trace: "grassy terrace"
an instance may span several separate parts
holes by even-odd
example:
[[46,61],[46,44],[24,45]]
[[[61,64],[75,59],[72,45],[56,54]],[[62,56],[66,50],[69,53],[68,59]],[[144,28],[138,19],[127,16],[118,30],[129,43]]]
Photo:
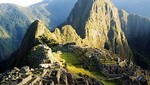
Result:
[[59,63],[61,64],[61,61],[63,61],[64,59],[67,63],[67,67],[66,67],[69,71],[70,72],[76,77],[79,77],[79,75],[77,74],[81,73],[97,79],[99,81],[100,81],[105,85],[120,85],[120,81],[119,83],[118,80],[106,81],[105,79],[106,77],[103,73],[94,71],[92,72],[89,71],[83,68],[82,67],[83,61],[82,63],[81,57],[73,53],[72,53],[65,52],[61,54],[53,53],[53,54],[58,60],[59,61],[60,61]]
[[104,59],[100,59],[100,63],[101,62],[104,64],[109,65],[114,64],[112,65],[116,64],[116,61],[112,60]]
[[100,81],[105,85],[122,85],[121,82],[122,81],[116,80],[110,80],[112,81],[105,80]]

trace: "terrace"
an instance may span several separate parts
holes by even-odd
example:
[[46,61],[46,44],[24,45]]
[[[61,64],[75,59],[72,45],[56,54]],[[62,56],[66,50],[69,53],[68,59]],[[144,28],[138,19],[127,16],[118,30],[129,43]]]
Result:
[[88,69],[84,69],[83,66],[83,62],[81,57],[71,52],[72,53],[68,52],[64,52],[60,54],[54,53],[53,54],[59,61],[60,64],[62,62],[60,62],[63,58],[65,60],[67,65],[66,64],[66,68],[67,68],[70,73],[71,71],[71,75],[72,73],[76,78],[80,78],[82,77],[78,75],[80,74],[87,75],[87,76],[95,78],[100,82],[101,82],[105,85],[111,85],[110,83],[112,83],[112,85],[121,85],[120,84],[121,82],[117,80],[112,80],[105,82],[106,81],[105,78],[106,78],[105,74],[101,73],[103,72],[97,71],[89,71]]

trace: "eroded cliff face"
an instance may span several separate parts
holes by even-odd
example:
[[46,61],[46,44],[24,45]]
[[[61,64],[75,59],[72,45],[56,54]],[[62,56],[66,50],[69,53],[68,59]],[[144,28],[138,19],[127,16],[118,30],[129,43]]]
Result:
[[150,19],[148,18],[147,18],[140,16],[126,13],[124,10],[120,10],[119,13],[121,24],[121,26],[123,30],[124,31],[126,36],[128,40],[128,42],[134,53],[134,59],[137,63],[139,65],[145,68],[148,68],[150,65],[150,60],[149,62],[150,57],[149,54],[150,56],[150,51],[149,44],[150,40],[149,35],[150,37]]
[[70,15],[65,23],[71,25],[76,31],[79,36],[83,39],[82,44],[84,46],[94,47],[102,49],[106,49],[122,55],[120,56],[124,57],[131,56],[132,54],[129,47],[125,36],[123,31],[122,31],[120,22],[119,17],[118,9],[109,1],[111,0],[87,0],[89,1],[82,0],[78,0],[78,1],[70,14]]

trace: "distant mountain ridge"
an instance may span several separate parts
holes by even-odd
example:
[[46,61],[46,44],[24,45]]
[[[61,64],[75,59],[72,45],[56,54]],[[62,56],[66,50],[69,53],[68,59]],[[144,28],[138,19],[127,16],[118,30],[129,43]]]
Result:
[[150,5],[150,0],[111,0],[116,6],[118,9],[122,9],[126,10],[129,14],[135,14],[143,16],[148,17],[150,18],[150,9],[149,11],[150,6],[149,3]]
[[124,32],[127,38],[129,44],[133,51],[134,55],[134,60],[138,63],[136,64],[140,65],[145,68],[149,68],[150,70],[149,66],[150,68],[150,60],[149,62],[150,56],[149,57],[150,53],[150,49],[149,47],[150,39],[150,18],[146,18],[138,15],[129,14],[124,11],[125,10],[121,10],[119,11],[121,24],[122,29]]
[[[29,25],[34,21],[38,19],[42,21],[50,30],[51,30],[55,29],[53,28],[65,21],[69,13],[73,6],[76,1],[74,0],[59,0],[55,1],[57,0],[50,1],[52,0],[47,0],[47,2],[44,1],[34,5],[27,7],[22,7],[12,4],[0,4],[0,30],[2,30],[2,32],[0,34],[0,61],[6,58],[8,58],[9,55],[18,48],[19,48],[21,41]],[[3,34],[4,32],[4,36]],[[62,2],[64,3],[61,3]],[[44,5],[45,4],[47,5]]]

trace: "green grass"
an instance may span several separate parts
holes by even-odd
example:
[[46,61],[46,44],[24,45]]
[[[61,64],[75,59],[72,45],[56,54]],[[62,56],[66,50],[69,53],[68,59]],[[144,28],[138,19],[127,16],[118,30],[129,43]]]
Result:
[[103,59],[100,59],[100,61],[104,64],[109,65],[113,64],[114,65],[117,63],[113,60]]
[[67,64],[67,68],[69,72],[70,72],[76,77],[81,77],[77,74],[81,73],[97,79],[97,80],[101,82],[105,85],[121,85],[119,80],[113,80],[109,81],[105,80],[106,78],[106,77],[102,72],[94,71],[90,71],[83,68],[82,67],[82,63],[83,63],[80,56],[77,55],[73,53],[65,52],[61,54],[52,53],[54,54],[54,57],[55,55],[57,59],[60,60],[64,59],[65,60]]
[[77,65],[81,66],[82,63],[80,59],[81,59],[81,57],[73,53],[63,52],[65,53],[61,54],[61,58],[65,59],[67,63],[68,64]]
[[73,74],[75,75],[73,76],[79,77],[78,74],[80,73],[93,77],[95,76],[90,72],[89,71],[84,69],[83,67],[82,69],[82,64],[83,64],[81,60],[81,57],[73,53],[65,52],[61,54],[59,54],[53,53],[56,58],[61,61],[63,58],[67,63],[67,68],[69,71],[70,72]]
[[106,77],[103,73],[95,71],[93,71],[91,72],[83,68],[82,67],[83,61],[82,63],[81,57],[73,53],[65,52],[61,54],[60,55],[59,57],[63,59],[65,59],[65,60],[67,63],[67,69],[72,73],[76,73],[74,74],[79,73],[85,74],[92,77],[98,77],[96,78],[101,77],[99,78],[104,77],[102,78]]
[[91,72],[92,74],[99,78],[100,77],[101,78],[105,78],[107,76],[105,75],[101,72],[98,72],[94,71],[96,72]]
[[95,76],[89,71],[82,68],[78,68],[72,65],[68,65],[67,68],[69,71],[70,72],[75,75],[79,74],[79,73],[90,76],[91,77],[95,78]]
[[83,62],[81,61],[81,57],[73,53],[65,52],[62,54],[61,54],[60,58],[61,56],[61,58],[66,60],[67,64],[67,68],[71,73],[76,74],[80,73],[93,77],[95,76],[90,72],[87,70],[86,70],[83,68],[82,67]]
[[102,80],[101,82],[105,85],[122,85],[121,82],[122,81],[116,80]]

